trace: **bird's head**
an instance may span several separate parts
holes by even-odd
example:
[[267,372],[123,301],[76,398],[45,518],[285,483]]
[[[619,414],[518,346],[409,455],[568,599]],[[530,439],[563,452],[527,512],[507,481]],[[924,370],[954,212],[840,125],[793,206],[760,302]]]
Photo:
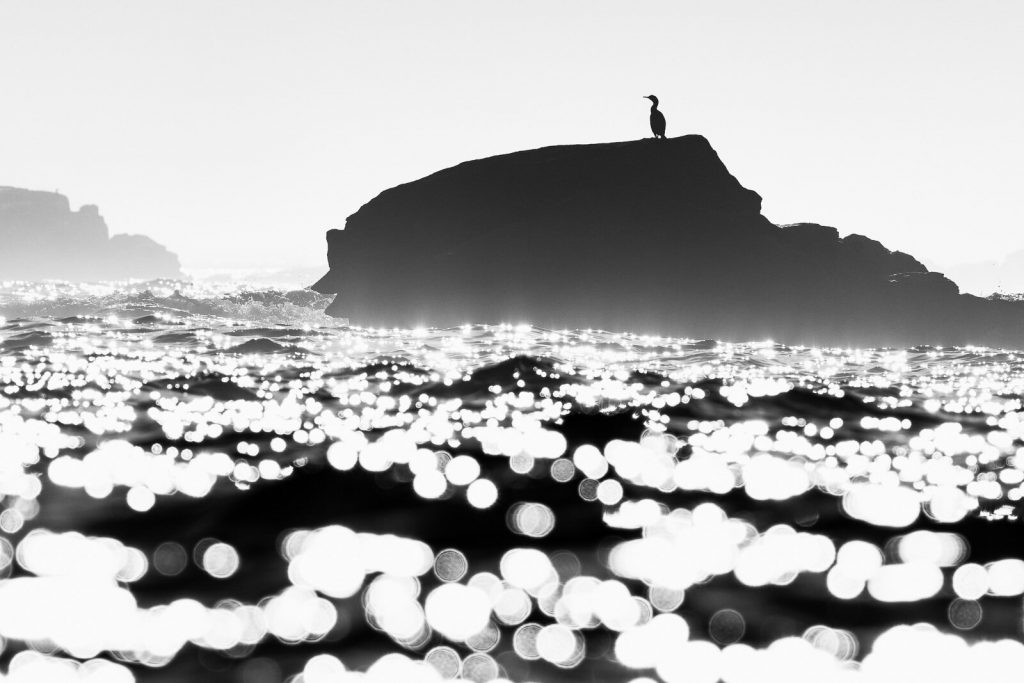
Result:
[[657,97],[653,95],[647,95],[649,96],[644,96],[645,99],[649,99],[654,105],[658,105],[659,101]]

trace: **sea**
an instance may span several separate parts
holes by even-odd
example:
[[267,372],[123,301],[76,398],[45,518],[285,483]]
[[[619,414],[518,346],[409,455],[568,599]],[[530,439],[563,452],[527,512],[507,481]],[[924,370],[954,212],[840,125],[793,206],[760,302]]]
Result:
[[1024,671],[1024,546],[1020,510],[1024,487],[1024,352],[982,347],[832,348],[651,336],[635,331],[543,329],[524,321],[415,329],[366,328],[322,314],[330,299],[302,288],[255,288],[233,283],[154,281],[121,283],[0,282],[0,680],[19,683],[226,681],[230,683],[567,682],[683,683],[1020,681]]

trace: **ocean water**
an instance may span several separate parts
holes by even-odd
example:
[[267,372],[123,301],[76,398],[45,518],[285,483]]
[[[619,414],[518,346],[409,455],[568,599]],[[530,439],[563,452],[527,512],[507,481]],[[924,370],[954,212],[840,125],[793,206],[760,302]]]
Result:
[[241,683],[468,680],[685,682],[1018,680],[1024,665],[1024,551],[1019,514],[1024,487],[1024,353],[983,348],[840,349],[666,338],[591,330],[547,330],[520,324],[432,329],[365,329],[322,316],[328,300],[309,291],[255,290],[227,284],[152,283],[95,285],[4,283],[0,289],[0,670],[8,681],[234,681]]

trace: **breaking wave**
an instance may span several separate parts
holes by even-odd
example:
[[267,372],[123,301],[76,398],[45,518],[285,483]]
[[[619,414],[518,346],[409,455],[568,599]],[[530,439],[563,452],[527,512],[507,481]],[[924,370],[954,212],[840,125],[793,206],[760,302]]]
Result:
[[0,315],[9,318],[49,317],[62,318],[73,316],[97,317],[114,316],[140,316],[151,314],[205,316],[272,323],[300,323],[325,325],[335,321],[322,313],[332,298],[307,289],[251,288],[232,283],[219,284],[169,280],[155,280],[139,282],[77,283],[56,281],[40,283],[20,282],[0,283]]

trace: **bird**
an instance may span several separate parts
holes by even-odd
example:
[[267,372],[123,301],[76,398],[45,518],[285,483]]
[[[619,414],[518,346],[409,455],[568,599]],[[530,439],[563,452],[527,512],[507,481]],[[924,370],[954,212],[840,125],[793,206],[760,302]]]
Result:
[[658,138],[665,139],[666,123],[665,116],[658,109],[659,100],[654,94],[643,97],[652,101],[650,113],[650,125],[656,139]]

